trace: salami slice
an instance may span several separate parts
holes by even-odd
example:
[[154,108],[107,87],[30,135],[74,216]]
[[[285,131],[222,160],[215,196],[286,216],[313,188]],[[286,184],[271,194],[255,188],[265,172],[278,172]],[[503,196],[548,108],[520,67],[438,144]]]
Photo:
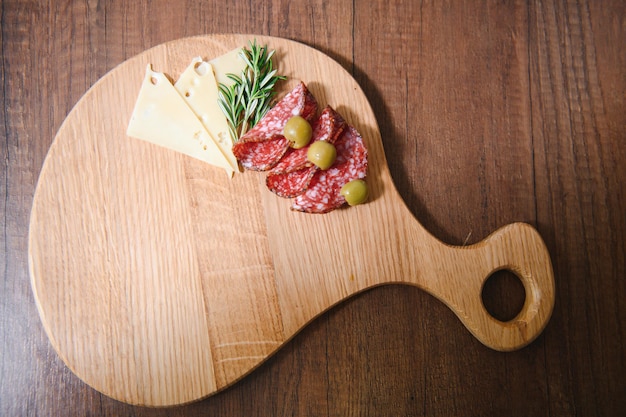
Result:
[[[310,182],[318,168],[310,163],[307,158],[307,153],[308,147],[297,149],[290,149],[269,173],[266,182],[267,187],[273,192],[282,197],[291,198],[301,194],[307,189]],[[333,143],[340,137],[346,126],[343,117],[328,105],[322,112],[319,117],[314,123],[311,142],[323,140]]]
[[337,158],[332,167],[325,171],[320,170],[316,171],[305,192],[294,199],[291,209],[311,213],[325,213],[340,207],[345,203],[345,199],[340,193],[341,188],[351,180],[365,178],[367,171],[367,150],[359,133],[354,127],[349,126],[335,144],[337,151]]
[[308,90],[305,83],[301,82],[281,100],[250,130],[240,138],[238,142],[233,145],[233,153],[245,169],[263,171],[272,168],[285,154],[289,147],[289,142],[283,137],[283,129],[286,123],[292,116],[299,115],[310,121],[315,117],[318,105],[314,97]]
[[303,193],[308,187],[316,171],[313,167],[308,167],[292,172],[273,175],[266,177],[266,184],[269,190],[281,197],[288,198],[293,198]]

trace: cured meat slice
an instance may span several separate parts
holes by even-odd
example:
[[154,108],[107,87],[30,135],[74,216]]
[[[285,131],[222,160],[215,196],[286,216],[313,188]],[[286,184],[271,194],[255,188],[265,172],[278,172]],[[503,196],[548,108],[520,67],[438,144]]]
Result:
[[345,203],[345,199],[340,193],[341,188],[351,180],[365,178],[367,171],[367,150],[361,136],[354,127],[349,126],[335,144],[337,151],[337,158],[332,167],[325,171],[320,170],[316,171],[306,191],[294,199],[291,209],[311,213],[325,213],[340,207]]
[[281,100],[250,130],[241,137],[238,142],[234,144],[232,149],[235,156],[245,169],[263,171],[272,168],[285,154],[289,147],[289,142],[283,137],[283,129],[286,123],[292,116],[299,115],[310,121],[314,118],[318,107],[317,102],[304,83],[300,82],[296,87]]
[[[297,149],[290,149],[269,173],[266,182],[267,187],[273,192],[282,197],[291,198],[301,194],[308,188],[310,182],[318,168],[308,161],[307,156],[308,147]],[[319,117],[314,123],[311,143],[316,141],[323,140],[333,143],[340,137],[347,125],[341,115],[328,105],[322,112]]]
[[281,197],[288,198],[293,198],[305,192],[314,176],[316,170],[314,166],[308,167],[292,172],[268,176],[266,179],[266,184],[269,190]]

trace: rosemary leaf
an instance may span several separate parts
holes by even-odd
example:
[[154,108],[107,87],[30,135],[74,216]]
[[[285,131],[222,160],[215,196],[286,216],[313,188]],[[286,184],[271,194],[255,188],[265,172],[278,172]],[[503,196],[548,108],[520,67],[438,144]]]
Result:
[[285,76],[277,75],[277,70],[273,67],[272,59],[276,50],[268,51],[267,46],[259,47],[255,41],[249,43],[249,48],[243,48],[240,55],[246,64],[246,68],[242,71],[241,75],[227,74],[227,76],[233,83],[230,87],[220,83],[219,88],[218,103],[228,122],[231,136],[234,144],[239,138],[255,125],[269,111],[274,94],[274,87],[279,80],[285,80]]

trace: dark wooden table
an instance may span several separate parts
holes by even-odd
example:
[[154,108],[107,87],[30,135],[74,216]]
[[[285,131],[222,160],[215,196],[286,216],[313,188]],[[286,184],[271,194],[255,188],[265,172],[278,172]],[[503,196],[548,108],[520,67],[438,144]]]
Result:
[[[0,313],[0,416],[62,415],[151,416],[288,416],[453,416],[615,416],[626,411],[626,113],[626,5],[621,1],[352,1],[149,1],[33,1],[1,0],[2,81],[0,204],[2,211]],[[370,99],[380,126],[391,173],[399,191],[418,220],[439,239],[454,244],[475,243],[500,226],[517,220],[531,223],[542,233],[552,257],[557,289],[553,317],[542,335],[526,348],[510,353],[494,352],[479,343],[444,305],[419,289],[401,286],[380,287],[355,297],[319,317],[251,375],[230,388],[196,404],[166,409],[132,407],[101,395],[75,377],[51,347],[39,319],[29,280],[27,249],[29,214],[38,175],[54,135],[73,105],[105,73],[133,55],[162,42],[192,35],[223,32],[267,34],[301,41],[328,54],[352,73]],[[513,275],[501,272],[488,281],[482,298],[495,317],[512,319],[522,304],[525,293]]]

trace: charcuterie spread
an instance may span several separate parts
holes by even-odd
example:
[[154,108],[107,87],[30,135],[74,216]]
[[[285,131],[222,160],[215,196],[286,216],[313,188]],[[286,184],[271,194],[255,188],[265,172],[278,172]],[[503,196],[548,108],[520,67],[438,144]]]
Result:
[[241,168],[252,171],[267,171],[266,184],[268,189],[281,197],[294,199],[291,210],[309,213],[325,213],[343,206],[361,204],[367,200],[367,150],[359,132],[328,104],[319,112],[320,105],[302,80],[272,107],[275,83],[286,78],[278,74],[271,61],[275,51],[268,51],[267,46],[259,47],[255,42],[250,42],[250,48],[238,48],[207,63],[199,57],[194,59],[176,83],[172,84],[165,74],[153,71],[149,64],[127,131],[128,135],[158,144],[224,169],[231,176]]
[[[224,389],[251,372],[315,318],[347,298],[383,284],[413,284],[445,303],[483,344],[504,351],[520,348],[534,339],[544,328],[554,304],[554,283],[549,254],[536,230],[522,223],[508,224],[474,245],[455,247],[435,239],[415,218],[393,185],[374,111],[357,82],[341,65],[319,51],[294,41],[258,35],[213,35],[175,40],[150,49],[122,63],[96,83],[75,106],[61,126],[45,159],[34,196],[29,229],[29,266],[34,298],[51,343],[72,371],[93,388],[113,398],[138,405],[163,406],[186,404]],[[504,268],[515,272],[523,283],[528,298],[517,318],[505,323],[494,319],[482,304],[481,293],[486,277]]]

